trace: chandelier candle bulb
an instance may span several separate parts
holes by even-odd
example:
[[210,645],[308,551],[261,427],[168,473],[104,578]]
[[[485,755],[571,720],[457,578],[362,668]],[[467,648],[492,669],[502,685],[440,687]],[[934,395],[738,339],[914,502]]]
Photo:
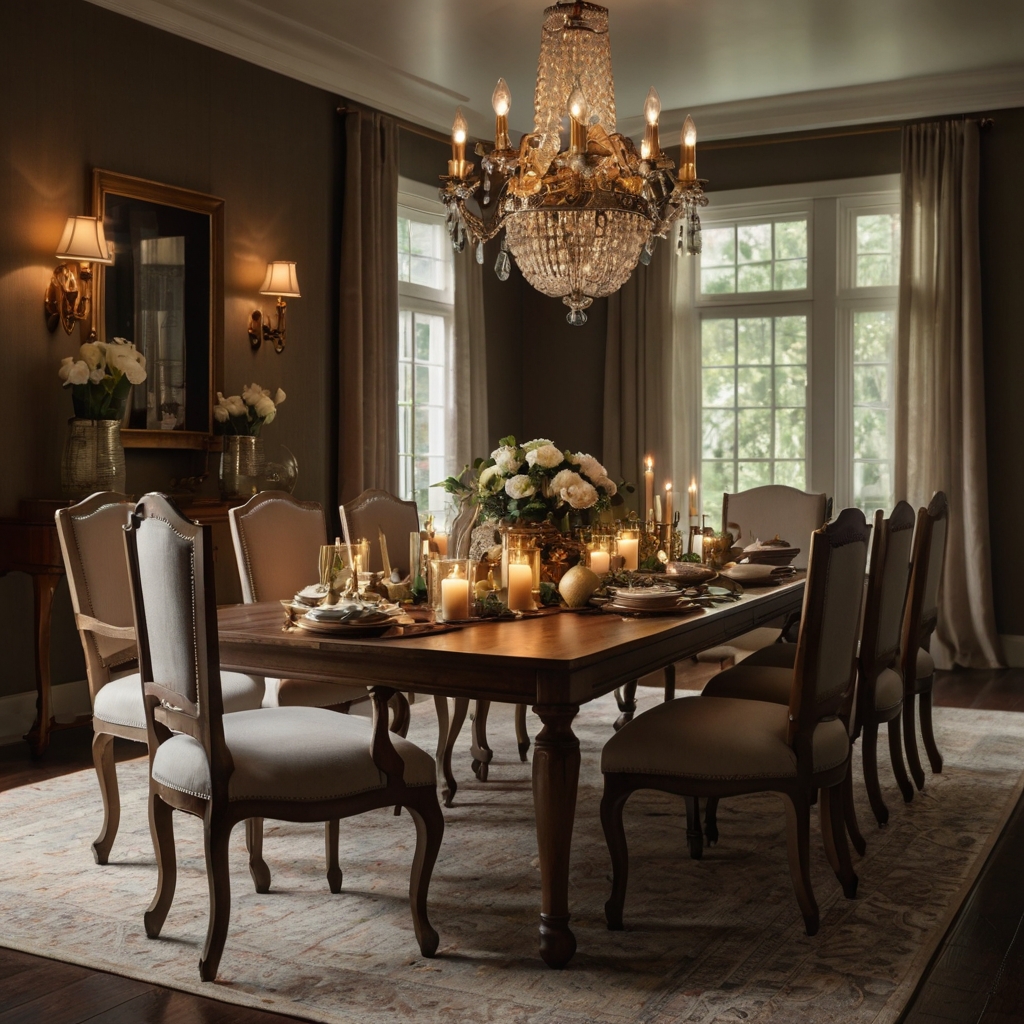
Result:
[[647,95],[644,106],[645,132],[642,144],[642,157],[646,160],[658,160],[662,155],[660,148],[659,131],[658,125],[661,108],[660,98],[656,89],[652,86]]
[[568,110],[570,118],[570,155],[584,155],[587,147],[587,126],[589,118],[589,111],[586,99],[580,87],[578,81],[568,99]]
[[680,183],[691,183],[697,180],[695,161],[695,156],[697,136],[695,125],[691,117],[687,114],[680,136],[680,162],[679,179]]
[[495,151],[506,152],[511,150],[511,144],[508,132],[508,115],[511,104],[511,96],[509,88],[503,77],[499,79],[492,95],[492,107],[496,116],[495,131]]
[[673,520],[673,499],[672,482],[667,482],[665,486],[665,517],[664,522],[671,524]]
[[457,110],[452,129],[452,159],[449,163],[449,175],[458,178],[465,178],[468,174],[470,169],[465,158],[465,146],[468,135],[468,126],[460,106]]
[[469,582],[464,573],[461,564],[456,564],[447,578],[441,579],[441,616],[446,621],[461,619],[468,619],[470,615],[469,594]]
[[642,512],[645,517],[652,515],[654,504],[653,498],[654,486],[653,457],[648,455],[645,460],[644,482],[645,488],[645,500]]

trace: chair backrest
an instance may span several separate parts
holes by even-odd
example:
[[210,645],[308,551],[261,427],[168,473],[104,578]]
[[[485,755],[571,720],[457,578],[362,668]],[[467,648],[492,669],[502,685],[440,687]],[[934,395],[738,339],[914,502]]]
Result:
[[842,511],[836,520],[817,529],[811,536],[811,548],[794,669],[794,682],[790,703],[790,739],[803,763],[811,764],[810,752],[814,727],[824,718],[836,715],[853,686],[870,529],[860,509],[849,508]]
[[379,542],[379,531],[383,531],[387,543],[389,559],[392,569],[398,568],[403,577],[409,573],[410,534],[420,529],[416,502],[403,500],[384,490],[378,489],[368,489],[351,502],[342,506],[347,517],[352,541],[365,537],[369,542],[369,571],[381,571],[383,567]]
[[861,638],[860,660],[862,679],[876,676],[880,670],[892,665],[899,651],[909,578],[915,517],[912,507],[905,501],[899,501],[887,520],[881,510],[876,511],[868,574],[868,587]]
[[907,596],[902,653],[905,671],[911,660],[916,659],[917,649],[925,643],[937,624],[941,580],[948,529],[949,505],[945,494],[940,491],[934,494],[927,508],[919,508],[914,539],[910,587]]
[[242,588],[243,600],[247,603],[288,599],[308,585],[319,582],[319,546],[328,543],[324,513],[319,503],[298,501],[284,491],[265,491],[257,494],[242,506],[229,510],[229,520],[234,551]]
[[827,494],[804,492],[786,485],[766,485],[737,493],[723,495],[723,530],[731,530],[740,546],[745,546],[759,540],[766,541],[779,536],[801,550],[792,563],[798,568],[806,568],[809,563],[809,535],[827,521]]
[[135,506],[125,533],[140,664],[150,738],[162,742],[168,733],[154,727],[154,720],[168,730],[186,732],[203,742],[216,784],[217,766],[229,761],[223,739],[216,600],[211,529],[186,519],[171,499],[161,494],[147,494]]
[[[449,556],[456,558],[468,558],[472,539],[472,531],[477,522],[479,506],[468,500],[463,500],[460,505],[459,510],[452,523],[448,546]],[[471,467],[467,467],[460,476],[460,480],[464,485],[472,487],[476,479],[476,471]]]
[[110,668],[134,659],[137,655],[131,597],[123,536],[132,508],[131,500],[124,494],[107,491],[95,493],[72,507],[57,510],[55,518],[75,617],[86,658],[87,671],[92,697],[109,680]]

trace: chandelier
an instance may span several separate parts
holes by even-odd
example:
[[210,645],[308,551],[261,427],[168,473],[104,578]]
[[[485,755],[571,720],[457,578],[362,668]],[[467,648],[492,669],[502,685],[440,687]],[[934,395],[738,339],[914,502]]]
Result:
[[[644,103],[645,133],[639,153],[631,139],[617,132],[607,8],[588,2],[561,2],[545,9],[534,103],[534,129],[514,148],[507,132],[511,95],[505,80],[500,78],[491,99],[496,118],[493,149],[477,143],[475,153],[482,158],[480,174],[466,157],[468,127],[460,107],[452,128],[452,157],[439,194],[447,209],[447,227],[454,249],[461,252],[469,241],[475,248],[477,262],[484,263],[483,244],[505,230],[494,271],[501,280],[509,278],[511,254],[527,281],[541,293],[560,298],[569,308],[568,323],[582,326],[593,299],[614,293],[626,282],[638,262],[649,263],[657,239],[666,237],[674,223],[681,220],[680,249],[694,255],[702,250],[698,208],[708,204],[695,168],[696,129],[689,115],[682,129],[679,174],[659,146],[660,99],[652,86]],[[562,127],[567,115],[569,132],[563,149]]]

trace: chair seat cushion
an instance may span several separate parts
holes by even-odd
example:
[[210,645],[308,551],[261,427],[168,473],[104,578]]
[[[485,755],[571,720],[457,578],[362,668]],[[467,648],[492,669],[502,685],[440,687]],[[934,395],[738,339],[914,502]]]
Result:
[[744,661],[743,665],[793,669],[795,662],[797,644],[791,643],[773,643],[751,653]]
[[875,686],[875,709],[880,712],[891,710],[901,705],[904,691],[902,678],[896,671],[890,668],[882,671],[877,678]]
[[700,662],[712,663],[721,662],[731,658],[738,663],[767,646],[772,646],[781,634],[779,629],[768,627],[759,627],[731,640],[728,644],[718,645],[698,653],[695,658]]
[[[265,799],[305,802],[339,798],[386,787],[386,777],[373,763],[369,749],[372,727],[368,720],[317,708],[283,706],[223,716],[225,741],[235,766],[229,782],[229,799]],[[205,798],[211,793],[210,769],[202,745],[193,736],[174,735],[160,745],[153,759],[152,774],[155,781],[177,791]],[[434,758],[412,743],[392,734],[392,743],[405,764],[404,777],[407,786],[435,785]]]
[[746,659],[743,663],[716,675],[705,686],[701,695],[763,701],[788,706],[793,683],[793,667],[775,667],[751,664],[751,659]]
[[267,691],[264,700],[264,707],[302,706],[322,708],[359,701],[363,701],[369,699],[369,692],[366,686],[328,680],[281,679],[282,680],[268,680]]
[[935,663],[933,658],[929,652],[923,648],[919,648],[916,657],[916,678],[922,680],[934,675],[935,669]]
[[[661,704],[630,721],[607,742],[602,753],[602,771],[606,773],[634,773],[672,776],[706,780],[785,779],[797,776],[797,756],[788,743],[788,706],[763,701],[701,696],[679,699]],[[814,772],[822,772],[843,764],[849,753],[849,739],[843,723],[837,719],[818,724],[813,737]]]
[[[144,706],[139,672],[132,672],[113,678],[100,689],[95,698],[93,712],[95,718],[112,725],[146,730]],[[264,683],[262,678],[231,672],[221,671],[222,693],[225,713],[258,709],[264,698]]]

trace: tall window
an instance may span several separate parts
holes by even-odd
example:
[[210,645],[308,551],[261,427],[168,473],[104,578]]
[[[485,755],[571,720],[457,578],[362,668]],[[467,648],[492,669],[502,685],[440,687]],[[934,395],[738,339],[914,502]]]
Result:
[[416,501],[421,517],[431,513],[443,520],[445,505],[443,489],[430,486],[447,476],[448,433],[452,367],[453,279],[451,248],[444,226],[444,213],[438,200],[426,196],[414,184],[402,182],[407,191],[400,191],[398,217],[399,343],[398,432],[399,459],[399,493],[402,498]]
[[868,512],[893,505],[893,392],[900,240],[898,178],[889,178],[760,189],[715,196],[703,216],[703,251],[698,260],[681,261],[687,296],[685,314],[695,349],[683,362],[700,376],[700,418],[691,413],[694,441],[687,456],[699,473],[702,511],[716,528],[721,524],[723,494],[772,483],[828,492],[840,507],[853,504]]

